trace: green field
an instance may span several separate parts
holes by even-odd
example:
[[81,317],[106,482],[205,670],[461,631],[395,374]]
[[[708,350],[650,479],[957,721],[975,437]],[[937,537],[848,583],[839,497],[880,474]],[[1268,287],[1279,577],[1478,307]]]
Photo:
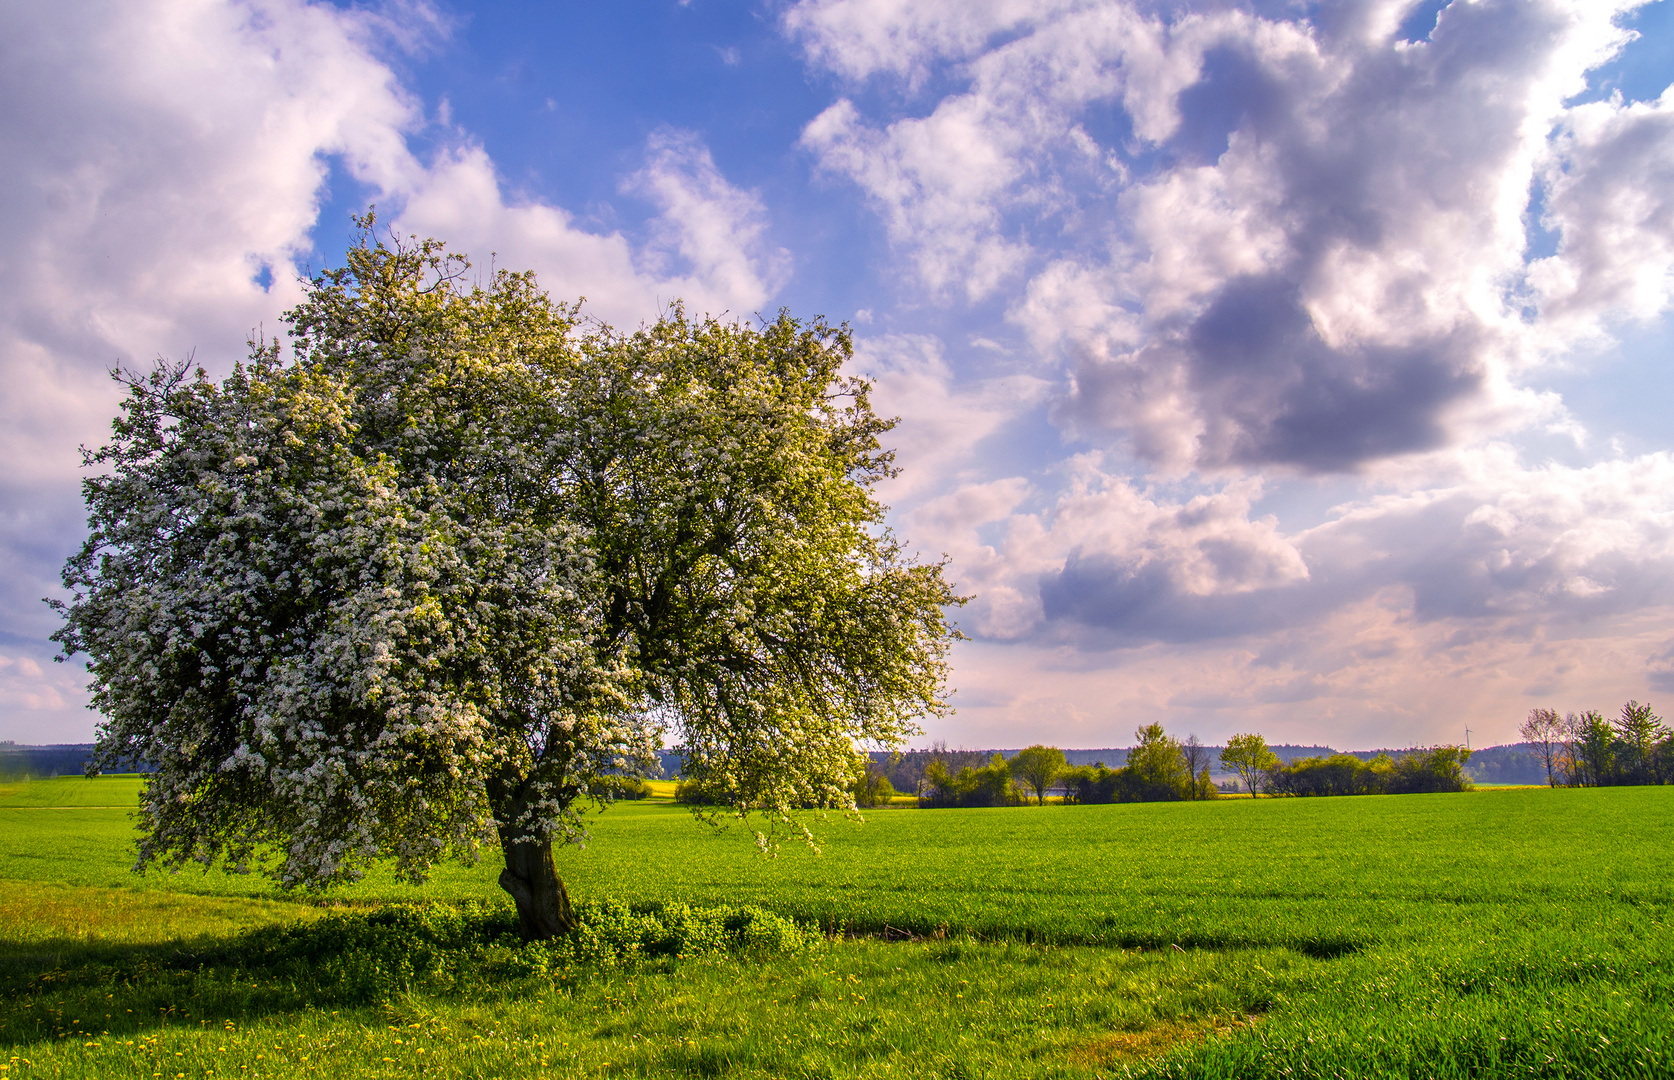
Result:
[[[115,806],[135,797],[137,780],[72,778],[0,788],[0,951],[5,1075],[694,1076],[1674,1076],[1674,970],[1673,789],[1513,789],[1449,795],[871,813],[862,827],[836,817],[817,824],[820,852],[787,842],[778,858],[761,858],[745,829],[710,830],[664,800],[619,804],[595,820],[591,846],[562,854],[560,868],[578,900],[761,906],[820,926],[831,940],[811,953],[707,956],[531,974],[490,964],[367,999],[300,975],[235,963],[226,950],[240,929],[318,916],[329,909],[309,898],[284,898],[262,880],[215,873],[131,874],[131,819]],[[445,866],[421,889],[376,876],[323,899],[356,910],[413,899],[500,903],[492,858],[477,866]]]

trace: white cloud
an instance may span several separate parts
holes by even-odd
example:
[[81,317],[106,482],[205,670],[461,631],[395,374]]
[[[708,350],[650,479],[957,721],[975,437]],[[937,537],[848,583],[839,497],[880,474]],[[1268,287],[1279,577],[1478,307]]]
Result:
[[[676,287],[698,313],[746,315],[759,309],[785,284],[790,272],[790,252],[767,245],[766,209],[756,194],[733,187],[717,168],[707,147],[692,133],[663,128],[648,139],[646,167],[628,179],[624,190],[640,194],[660,210],[654,228],[656,244],[641,258],[642,270],[656,275],[662,288]],[[686,273],[671,278],[683,260]]]
[[[1516,374],[1614,310],[1650,314],[1667,309],[1673,245],[1665,204],[1670,156],[1662,105],[1565,104],[1630,37],[1613,20],[1638,0],[1490,0],[1446,5],[1427,41],[1405,42],[1396,30],[1414,5],[1395,1],[1328,4],[1307,19],[1285,5],[1202,3],[1195,12],[1124,0],[1036,5],[952,4],[931,0],[805,0],[786,19],[814,60],[854,80],[887,73],[920,87],[935,73],[954,85],[923,112],[910,89],[898,110],[870,118],[846,98],[811,122],[802,140],[823,167],[864,190],[913,274],[934,296],[1001,297],[1039,352],[1069,362],[1074,376],[1056,419],[1080,438],[1115,437],[1160,469],[1348,471],[1538,421],[1552,422],[1554,406],[1516,386]],[[1536,175],[1548,177],[1548,222],[1566,237],[1560,256],[1532,268],[1542,318],[1526,323],[1526,208]]]
[[[1260,484],[1250,481],[1176,500],[1104,471],[1097,455],[1081,455],[1062,466],[1063,489],[1055,496],[1036,491],[1024,478],[966,482],[903,515],[917,540],[935,538],[952,557],[952,571],[962,590],[973,591],[972,625],[978,635],[998,639],[1044,638],[1066,641],[1097,641],[1110,630],[1125,644],[1180,635],[1177,628],[1147,625],[1161,605],[1213,607],[1217,598],[1238,597],[1245,608],[1250,594],[1305,582],[1310,572],[1293,540],[1281,534],[1272,516],[1251,519],[1251,504],[1260,494]],[[1064,578],[1073,576],[1079,595],[1066,599],[1055,588]],[[1032,495],[1033,509],[1021,506]]]
[[883,486],[884,497],[895,506],[906,506],[980,468],[978,447],[1008,424],[1041,404],[1050,384],[1026,372],[958,381],[938,337],[921,334],[899,334],[857,338],[850,372],[874,379],[873,404],[880,415],[899,418],[899,425],[888,435],[903,473]]
[[[1126,740],[1131,723],[1094,735],[1100,716],[1135,710],[1221,728],[1257,718],[1273,733],[1337,730],[1354,739],[1442,738],[1441,715],[1487,729],[1550,694],[1632,694],[1665,683],[1674,573],[1666,454],[1566,466],[1530,463],[1497,437],[1537,425],[1587,443],[1559,396],[1520,383],[1535,364],[1597,344],[1614,319],[1668,311],[1671,258],[1669,102],[1570,104],[1591,71],[1629,40],[1614,18],[1638,4],[1490,0],[1446,5],[1427,41],[1397,39],[1411,2],[1319,4],[1305,21],[1293,5],[1246,3],[951,3],[940,0],[807,0],[786,21],[814,61],[852,81],[872,80],[810,123],[802,140],[821,168],[858,186],[882,221],[904,268],[944,310],[1004,309],[1034,354],[1011,362],[1048,385],[1052,420],[1070,441],[1121,446],[1049,465],[1011,436],[1030,468],[1009,467],[1002,452],[962,460],[933,439],[902,454],[937,453],[936,482],[915,490],[898,515],[915,542],[951,554],[954,579],[977,596],[960,620],[978,638],[959,653],[962,740],[984,729],[1087,746]],[[1304,530],[1255,512],[1263,493],[1308,484],[1297,472],[1358,476],[1362,494]],[[1556,256],[1530,262],[1529,192],[1543,186],[1545,226],[1563,238]]]
[[417,169],[394,194],[403,199],[398,229],[446,238],[451,246],[484,262],[492,251],[499,265],[535,270],[543,287],[557,298],[587,297],[587,312],[614,323],[630,326],[654,317],[667,303],[681,298],[694,315],[731,313],[740,318],[760,310],[784,284],[789,272],[789,254],[767,243],[765,210],[756,194],[731,186],[717,169],[706,147],[690,133],[661,129],[647,140],[645,166],[623,180],[624,193],[651,203],[660,213],[651,221],[651,243],[638,249],[621,233],[597,234],[578,228],[568,210],[533,199],[509,198],[487,151],[470,142],[443,152],[427,168]]
[[[3,32],[13,44],[1,78],[10,107],[0,125],[0,235],[11,255],[0,267],[0,340],[8,385],[0,438],[14,481],[61,479],[77,467],[61,435],[95,435],[112,402],[102,374],[117,359],[143,362],[158,351],[181,355],[199,344],[226,349],[296,295],[288,268],[306,244],[326,170],[325,155],[342,155],[356,174],[381,185],[392,182],[408,168],[403,135],[420,121],[417,105],[369,53],[378,26],[367,17],[329,7],[189,3],[8,7]],[[276,268],[274,295],[251,281],[264,266]]]
[[[1249,479],[1173,496],[1107,470],[1098,455],[1085,454],[1066,463],[1068,482],[1053,496],[1020,479],[966,482],[914,509],[908,521],[954,553],[955,575],[1039,597],[1037,623],[1012,629],[1094,651],[1166,641],[1188,642],[1287,632],[1382,594],[1418,624],[1494,625],[1512,636],[1575,630],[1594,622],[1674,602],[1674,455],[1659,453],[1584,466],[1525,465],[1509,446],[1492,445],[1452,457],[1454,476],[1433,486],[1373,496],[1337,507],[1317,527],[1286,534],[1273,517],[1253,514],[1263,486]],[[1027,494],[1035,509],[1018,509]]]
[[1623,103],[1620,98],[1583,105],[1570,110],[1543,171],[1546,198],[1544,224],[1563,238],[1557,254],[1534,262],[1530,274],[1540,300],[1543,320],[1558,325],[1578,323],[1572,332],[1601,331],[1600,320],[1612,314],[1647,320],[1665,311],[1674,295],[1674,91],[1673,87],[1654,102]]
[[[245,336],[260,325],[272,334],[279,314],[298,299],[297,262],[308,250],[331,164],[337,163],[406,228],[433,233],[485,264],[496,250],[502,265],[534,266],[557,296],[588,295],[594,312],[630,324],[654,316],[661,304],[684,296],[694,311],[747,313],[766,303],[786,278],[787,256],[768,244],[760,200],[726,183],[705,148],[690,136],[665,131],[650,138],[630,196],[656,208],[650,245],[637,249],[623,235],[583,231],[563,209],[506,193],[485,150],[457,131],[430,162],[415,157],[407,140],[428,125],[421,105],[387,59],[401,50],[434,47],[448,29],[423,3],[372,9],[290,0],[140,0],[0,7],[7,60],[0,70],[0,242],[9,255],[0,265],[0,446],[8,467],[0,483],[0,606],[6,626],[0,644],[45,661],[54,620],[41,603],[80,532],[77,445],[102,442],[118,397],[106,373],[113,364],[191,355],[217,373],[243,354]],[[31,675],[10,667],[0,735],[41,737],[55,727],[84,738],[91,726],[68,667]]]
[[1020,269],[1024,247],[999,235],[999,214],[993,198],[1017,178],[1016,146],[997,144],[984,129],[983,117],[966,108],[939,109],[931,119],[900,121],[884,136],[863,126],[852,103],[845,100],[830,107],[807,126],[802,143],[817,154],[825,170],[845,175],[859,183],[882,213],[893,241],[914,249],[917,276],[934,291],[958,284],[971,299],[983,298]]
[[1071,0],[960,0],[956,2],[913,0],[805,0],[785,12],[786,29],[801,39],[811,59],[856,80],[884,71],[916,81],[922,80],[929,65],[946,57],[965,58],[982,50],[993,36],[1079,6]]

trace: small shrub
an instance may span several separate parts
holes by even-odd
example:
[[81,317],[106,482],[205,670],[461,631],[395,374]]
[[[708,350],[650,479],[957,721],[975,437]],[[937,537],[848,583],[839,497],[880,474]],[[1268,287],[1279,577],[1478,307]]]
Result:
[[824,941],[816,929],[802,926],[771,911],[752,906],[695,909],[678,903],[639,906],[607,903],[587,906],[577,913],[582,925],[570,939],[552,942],[555,957],[567,946],[569,963],[614,966],[661,958],[684,958],[727,953],[786,954],[807,951]]
[[594,796],[602,799],[632,801],[641,800],[652,796],[654,790],[643,778],[632,776],[608,776],[597,779],[593,787]]
[[887,805],[896,793],[895,789],[889,778],[882,774],[869,771],[856,781],[850,791],[858,808],[872,808],[882,805]]
[[713,806],[722,802],[715,791],[698,779],[681,776],[677,781],[674,797],[676,802],[683,805],[702,806]]

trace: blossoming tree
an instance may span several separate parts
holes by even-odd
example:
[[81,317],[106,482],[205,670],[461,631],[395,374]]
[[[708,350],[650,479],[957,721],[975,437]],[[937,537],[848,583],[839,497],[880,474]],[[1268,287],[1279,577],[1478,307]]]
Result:
[[548,938],[574,925],[552,846],[585,840],[583,811],[609,798],[611,777],[645,773],[665,733],[686,747],[685,771],[737,813],[790,824],[798,807],[849,808],[862,745],[899,743],[922,716],[940,712],[954,596],[938,565],[914,562],[884,528],[874,485],[893,470],[864,381],[843,378],[847,332],[783,315],[759,326],[688,320],[678,307],[634,334],[582,322],[577,306],[551,302],[529,274],[497,273],[485,284],[468,284],[465,263],[433,242],[384,243],[368,222],[342,268],[316,276],[287,321],[292,346],[255,342],[249,361],[220,383],[178,364],[133,377],[110,444],[88,455],[89,540],[65,567],[64,652],[87,654],[102,760],[155,763],[142,800],[139,865],[224,864],[314,889],[358,878],[371,860],[389,859],[415,882],[437,861],[497,840],[526,937]]

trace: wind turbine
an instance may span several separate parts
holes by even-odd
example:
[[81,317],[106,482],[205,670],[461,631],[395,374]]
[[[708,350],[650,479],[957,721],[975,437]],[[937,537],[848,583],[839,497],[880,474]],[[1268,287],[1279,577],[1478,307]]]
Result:
[[1467,748],[1467,752],[1470,752],[1470,736],[1471,730],[1467,724],[1465,728]]

